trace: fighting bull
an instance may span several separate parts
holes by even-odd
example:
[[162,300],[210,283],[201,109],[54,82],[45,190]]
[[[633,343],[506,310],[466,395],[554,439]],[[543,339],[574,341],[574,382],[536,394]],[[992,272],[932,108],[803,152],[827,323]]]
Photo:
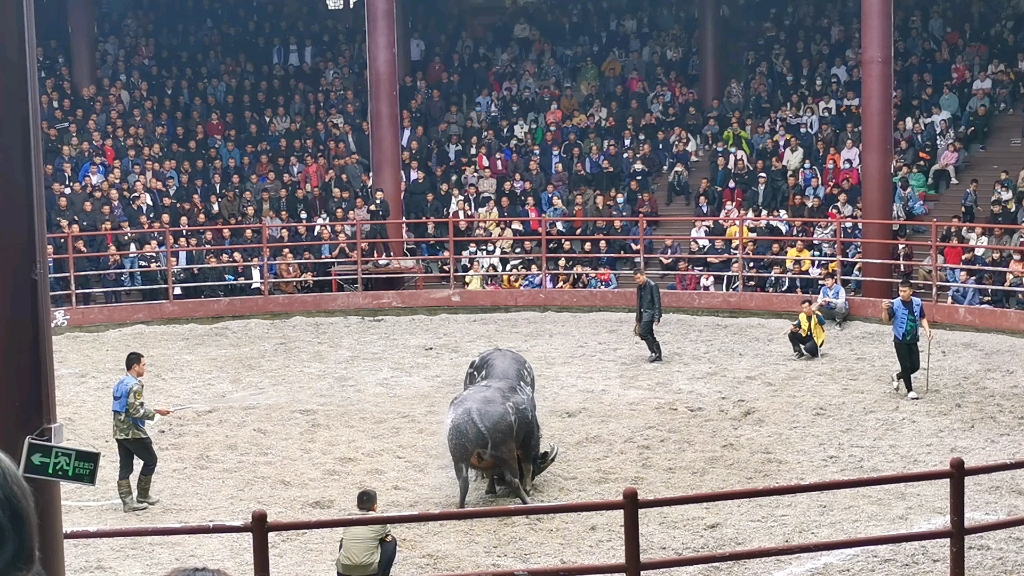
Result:
[[496,494],[497,483],[507,485],[524,504],[531,503],[528,496],[534,479],[554,462],[558,449],[553,444],[548,451],[540,452],[541,435],[536,413],[534,372],[528,361],[517,353],[509,350],[494,349],[484,353],[471,362],[464,383],[464,390],[449,405],[447,439],[460,489],[459,508],[464,508],[470,480],[470,470],[474,470],[488,478],[486,494]]

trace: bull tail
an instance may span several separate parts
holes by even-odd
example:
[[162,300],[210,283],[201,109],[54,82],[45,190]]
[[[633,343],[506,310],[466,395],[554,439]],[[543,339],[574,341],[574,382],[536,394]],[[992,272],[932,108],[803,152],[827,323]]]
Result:
[[487,440],[487,450],[485,456],[485,458],[489,459],[492,452],[493,441],[488,433],[487,428],[480,419],[475,408],[470,408],[470,414],[471,418],[474,423]]

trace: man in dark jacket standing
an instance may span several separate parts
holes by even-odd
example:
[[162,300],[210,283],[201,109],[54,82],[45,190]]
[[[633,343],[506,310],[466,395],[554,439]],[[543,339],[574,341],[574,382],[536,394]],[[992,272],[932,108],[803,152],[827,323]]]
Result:
[[634,272],[634,278],[637,285],[637,307],[634,333],[645,342],[650,352],[649,362],[662,362],[662,352],[660,344],[654,334],[654,326],[658,325],[662,316],[662,309],[659,289],[656,283],[648,279],[644,271],[638,268]]

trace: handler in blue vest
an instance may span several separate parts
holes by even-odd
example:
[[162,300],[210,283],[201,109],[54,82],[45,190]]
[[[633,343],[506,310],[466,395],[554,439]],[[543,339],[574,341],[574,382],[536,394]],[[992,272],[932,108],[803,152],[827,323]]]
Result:
[[[113,388],[113,433],[118,448],[119,462],[118,491],[125,513],[143,510],[150,505],[158,503],[159,499],[150,494],[152,479],[157,463],[157,457],[151,440],[145,428],[147,420],[154,420],[156,415],[167,416],[173,412],[165,409],[151,409],[146,407],[143,400],[143,391],[144,385],[140,379],[145,375],[146,363],[144,356],[137,352],[131,352],[126,357],[125,366],[127,373]],[[137,456],[143,463],[138,482],[137,498],[133,497],[130,477],[133,471],[134,460]]]
[[922,300],[913,296],[913,290],[910,280],[902,280],[899,285],[899,298],[883,301],[882,320],[887,323],[892,323],[894,338],[894,346],[901,371],[892,374],[893,390],[899,391],[901,381],[906,388],[908,399],[915,400],[920,396],[913,390],[912,375],[920,369],[919,328],[923,327],[928,340],[932,340],[932,333],[923,306]]

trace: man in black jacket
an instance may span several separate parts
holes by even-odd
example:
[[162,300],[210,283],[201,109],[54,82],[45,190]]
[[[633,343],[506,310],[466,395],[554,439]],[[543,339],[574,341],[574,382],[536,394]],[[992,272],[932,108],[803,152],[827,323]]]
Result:
[[662,361],[662,352],[660,344],[654,334],[654,327],[660,323],[662,312],[660,292],[656,283],[648,279],[644,271],[638,268],[634,272],[634,278],[637,285],[637,306],[634,332],[646,343],[650,353],[648,361],[653,363]]

